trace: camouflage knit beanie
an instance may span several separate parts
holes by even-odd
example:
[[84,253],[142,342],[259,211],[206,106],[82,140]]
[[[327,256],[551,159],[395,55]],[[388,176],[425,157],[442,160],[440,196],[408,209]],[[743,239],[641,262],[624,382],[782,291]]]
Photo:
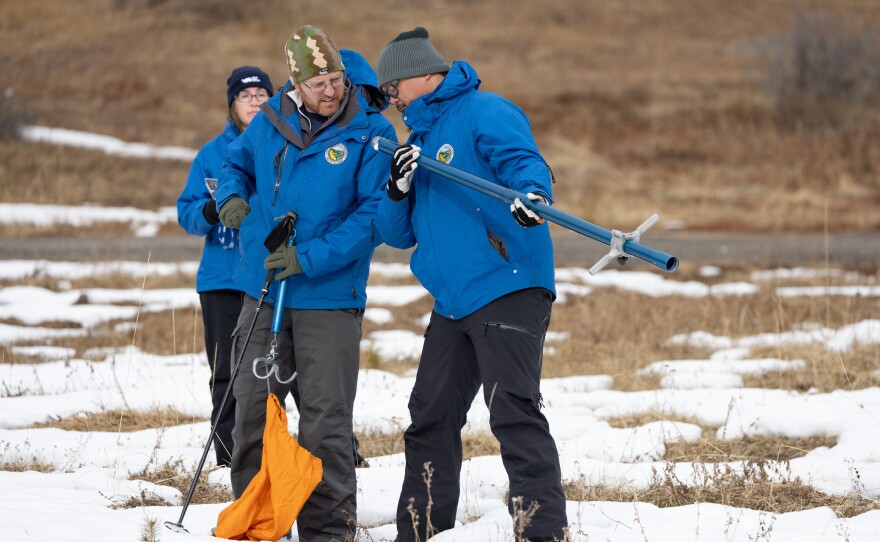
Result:
[[305,25],[294,32],[287,42],[285,47],[291,82],[297,84],[316,76],[345,70],[339,51],[331,37],[318,27]]
[[446,73],[451,69],[441,55],[428,40],[429,32],[421,26],[414,29],[400,34],[386,45],[380,54],[378,62],[378,78],[379,88],[394,80],[402,79],[437,73]]

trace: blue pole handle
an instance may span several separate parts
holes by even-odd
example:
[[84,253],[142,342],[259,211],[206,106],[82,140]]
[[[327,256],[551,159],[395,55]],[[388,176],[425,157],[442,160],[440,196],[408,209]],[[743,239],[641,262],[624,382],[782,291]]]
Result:
[[[612,236],[611,231],[548,205],[530,200],[525,195],[513,190],[496,184],[421,154],[417,161],[420,167],[512,205],[514,199],[519,198],[523,205],[545,219],[607,245],[611,246]],[[628,240],[623,243],[624,251],[629,255],[636,257],[669,272],[675,271],[679,264],[678,258],[647,246],[633,240]],[[392,156],[398,145],[386,138],[377,137],[373,139],[373,149]]]
[[[277,335],[281,331],[284,309],[284,305],[288,283],[289,275],[280,281],[273,314],[272,327],[272,333]],[[294,237],[292,234],[287,243],[287,246],[291,248],[294,244]]]

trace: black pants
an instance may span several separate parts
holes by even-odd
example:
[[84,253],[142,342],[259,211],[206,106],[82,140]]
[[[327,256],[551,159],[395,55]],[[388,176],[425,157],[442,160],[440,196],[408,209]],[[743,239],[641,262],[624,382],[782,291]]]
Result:
[[[237,323],[242,304],[242,293],[234,290],[214,290],[200,293],[200,297],[205,335],[205,345],[211,371],[210,389],[212,394],[212,422],[218,419],[220,405],[230,382],[232,366],[230,358],[232,349],[232,335]],[[235,398],[230,394],[222,414],[219,418],[213,442],[218,465],[230,466],[233,445],[232,430],[234,425],[235,407]]]
[[[549,431],[548,422],[539,409],[541,398],[539,389],[543,343],[550,318],[551,294],[545,289],[533,288],[512,293],[497,299],[461,320],[450,320],[432,312],[416,379],[409,403],[412,423],[405,432],[406,469],[397,514],[398,542],[410,541],[427,539],[427,489],[422,476],[427,462],[434,471],[430,491],[433,504],[429,520],[437,532],[453,527],[460,493],[459,483],[462,459],[461,429],[465,425],[467,412],[481,384],[490,414],[490,428],[500,443],[502,460],[509,477],[511,502],[508,506],[513,516],[512,498],[522,497],[522,509],[527,510],[533,501],[540,506],[523,533],[529,540],[561,540],[567,522],[557,447]],[[410,503],[419,516],[416,528],[408,508]]]

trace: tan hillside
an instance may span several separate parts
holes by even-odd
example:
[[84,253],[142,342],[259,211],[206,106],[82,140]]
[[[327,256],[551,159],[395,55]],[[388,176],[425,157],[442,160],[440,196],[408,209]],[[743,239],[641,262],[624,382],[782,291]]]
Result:
[[[225,118],[225,79],[234,66],[253,63],[266,69],[279,87],[287,76],[281,47],[295,27],[308,23],[324,27],[342,47],[360,50],[374,65],[382,46],[399,32],[420,25],[427,27],[437,48],[449,59],[466,59],[479,71],[485,89],[501,93],[521,106],[531,119],[539,145],[555,170],[557,206],[605,226],[629,230],[655,211],[694,230],[819,231],[830,230],[880,230],[880,48],[880,4],[872,0],[649,0],[634,2],[599,0],[549,0],[541,2],[437,0],[364,0],[327,3],[269,0],[247,3],[210,0],[35,0],[0,3],[0,88],[4,89],[0,126],[24,116],[33,124],[103,133],[127,140],[197,148],[220,130]],[[129,204],[149,208],[174,204],[189,165],[107,157],[100,153],[13,141],[0,138],[0,202]],[[395,111],[388,111],[402,138],[406,135]]]

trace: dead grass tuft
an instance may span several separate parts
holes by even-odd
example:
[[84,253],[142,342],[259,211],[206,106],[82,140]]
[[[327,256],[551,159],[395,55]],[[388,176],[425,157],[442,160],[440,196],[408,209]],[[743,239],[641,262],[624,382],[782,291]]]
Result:
[[32,471],[46,473],[55,472],[56,470],[55,466],[39,461],[35,457],[28,460],[21,460],[12,462],[8,461],[0,462],[0,471],[9,472],[25,472]]
[[843,497],[827,495],[816,490],[797,479],[792,480],[785,464],[777,466],[762,462],[745,462],[741,473],[728,466],[702,465],[698,484],[686,484],[677,477],[672,463],[667,463],[663,473],[655,471],[649,486],[643,489],[589,485],[584,478],[565,481],[563,487],[567,500],[588,501],[645,502],[661,507],[671,507],[689,505],[695,503],[713,503],[739,508],[746,508],[777,513],[795,512],[825,506],[832,508],[839,517],[851,517],[880,508],[876,501],[848,495]]
[[740,461],[786,461],[802,456],[819,447],[834,447],[838,440],[832,436],[819,435],[803,438],[794,438],[771,436],[751,436],[735,440],[722,439],[717,436],[718,427],[704,425],[697,421],[656,412],[646,412],[604,420],[613,427],[622,428],[640,427],[652,422],[663,421],[686,423],[700,426],[702,431],[701,438],[695,442],[670,442],[666,444],[665,460],[669,462],[685,462],[710,463]]
[[[389,433],[377,431],[370,431],[362,433],[358,433],[359,449],[360,454],[366,458],[377,457],[404,452],[404,431],[402,427],[400,430]],[[494,436],[488,433],[472,434],[464,433],[462,437],[462,448],[463,460],[481,456],[500,454],[500,446]]]
[[131,432],[149,429],[153,429],[207,421],[207,419],[184,414],[170,407],[160,409],[158,408],[149,411],[115,410],[98,412],[82,413],[71,417],[33,424],[33,428],[56,428],[70,431],[89,432]]
[[[193,473],[186,472],[181,458],[163,464],[151,469],[147,469],[131,476],[131,480],[144,480],[155,484],[173,487],[186,497],[193,480]],[[203,471],[196,486],[191,503],[196,504],[227,503],[233,500],[232,490],[225,485],[209,483],[207,478],[208,472]],[[163,500],[155,505],[161,506],[169,504]]]
[[857,346],[850,351],[842,353],[833,352],[814,345],[788,345],[778,348],[767,347],[755,349],[752,354],[756,357],[776,357],[784,359],[803,359],[807,364],[803,369],[788,371],[775,371],[758,375],[747,375],[742,378],[745,387],[763,387],[775,389],[785,389],[803,392],[811,390],[826,393],[839,389],[848,390],[880,386],[880,375],[876,372],[880,364],[880,349],[877,345]]

